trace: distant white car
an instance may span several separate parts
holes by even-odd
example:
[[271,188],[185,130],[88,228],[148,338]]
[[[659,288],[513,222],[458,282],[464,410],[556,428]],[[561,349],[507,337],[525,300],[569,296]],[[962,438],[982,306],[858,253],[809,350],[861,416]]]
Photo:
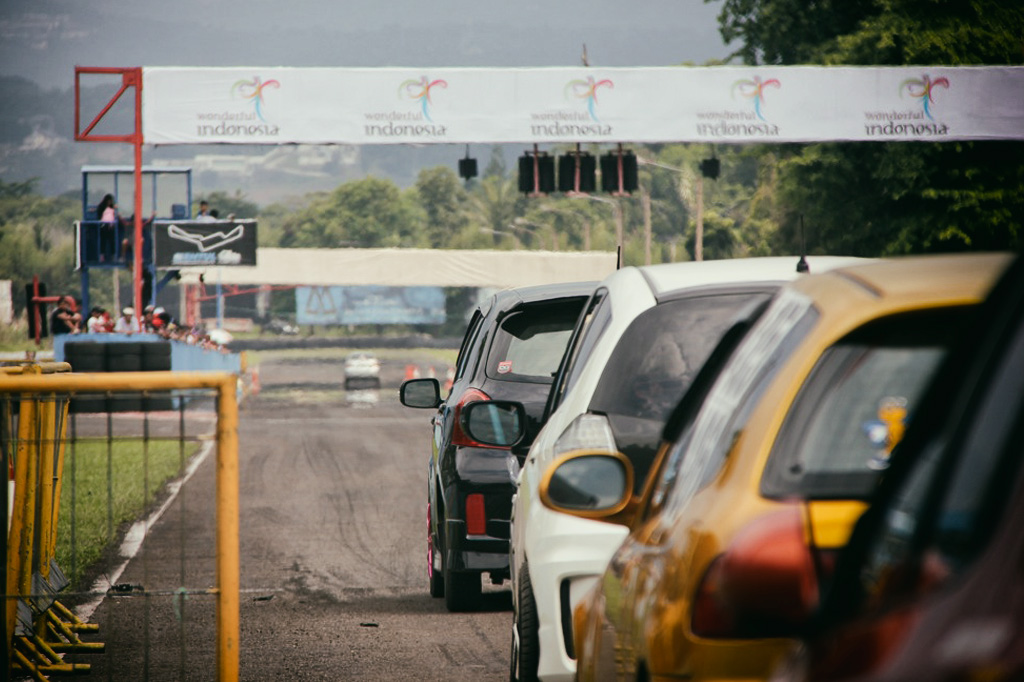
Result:
[[374,354],[367,352],[358,352],[347,355],[344,360],[345,384],[346,389],[355,384],[369,384],[380,388],[380,361]]
[[[537,488],[551,465],[564,454],[585,448],[620,452],[629,458],[636,473],[635,490],[642,490],[665,420],[736,315],[767,301],[782,283],[799,277],[796,257],[723,260],[623,268],[608,276],[599,286],[580,317],[548,398],[544,426],[530,447],[513,500],[510,554],[514,616],[510,680],[571,681],[576,671],[571,614],[584,593],[593,585],[626,535],[625,527],[557,512],[541,503]],[[810,272],[819,272],[856,261],[848,258],[809,257]]]

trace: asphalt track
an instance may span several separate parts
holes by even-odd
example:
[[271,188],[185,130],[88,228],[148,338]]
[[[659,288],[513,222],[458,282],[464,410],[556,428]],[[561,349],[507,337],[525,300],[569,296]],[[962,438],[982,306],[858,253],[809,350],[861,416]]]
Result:
[[[340,360],[265,361],[260,368],[261,394],[247,399],[240,413],[240,680],[431,680],[474,681],[507,679],[511,626],[509,586],[486,587],[482,607],[475,613],[447,614],[442,600],[429,597],[425,572],[425,495],[430,411],[412,410],[397,404],[397,385],[403,377],[405,361],[384,364],[382,390],[344,391]],[[89,639],[106,643],[106,653],[70,656],[71,660],[92,664],[91,680],[216,680],[214,597],[203,592],[215,585],[215,457],[205,459],[149,532],[139,551],[116,581],[119,591],[104,598],[90,619],[101,627],[99,634]]]

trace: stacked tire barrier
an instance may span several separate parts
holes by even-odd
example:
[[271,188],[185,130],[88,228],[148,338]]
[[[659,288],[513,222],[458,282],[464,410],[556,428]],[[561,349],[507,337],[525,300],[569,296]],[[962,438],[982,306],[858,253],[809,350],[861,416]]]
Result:
[[[109,343],[98,343],[90,341],[69,341],[64,344],[64,361],[70,364],[74,372],[114,372],[171,371],[171,341],[156,341]],[[111,395],[101,394],[85,394],[77,396],[71,402],[70,411],[75,413],[152,411],[173,409],[173,398],[168,394],[139,393]]]

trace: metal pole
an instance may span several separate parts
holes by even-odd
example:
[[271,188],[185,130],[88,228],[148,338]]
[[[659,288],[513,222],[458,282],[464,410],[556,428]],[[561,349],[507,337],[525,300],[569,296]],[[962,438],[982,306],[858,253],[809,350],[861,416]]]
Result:
[[218,681],[223,682],[238,681],[239,672],[239,616],[240,612],[239,599],[240,570],[239,553],[239,519],[238,416],[237,389],[235,377],[231,375],[220,383],[218,402],[218,442],[216,492],[218,502],[217,545],[217,584],[220,607],[217,611],[217,628],[218,646],[217,653]]
[[222,285],[222,268],[218,266],[218,274],[216,286],[217,318],[217,329],[223,329],[224,324],[224,299]]
[[644,223],[645,265],[650,265],[652,261],[652,235],[651,212],[651,199],[649,191],[641,187],[641,195]]
[[143,248],[142,217],[143,206],[142,177],[142,149],[143,141],[141,112],[142,104],[142,82],[141,69],[135,69],[125,75],[126,85],[131,78],[135,86],[135,131],[133,136],[134,154],[134,176],[135,188],[133,270],[134,276],[133,297],[137,319],[141,319],[142,312],[145,306],[142,295],[143,263],[144,259]]
[[698,173],[697,178],[696,194],[697,202],[695,246],[695,252],[694,256],[696,261],[703,261],[703,234],[704,230],[703,217],[704,208],[703,207],[703,175]]

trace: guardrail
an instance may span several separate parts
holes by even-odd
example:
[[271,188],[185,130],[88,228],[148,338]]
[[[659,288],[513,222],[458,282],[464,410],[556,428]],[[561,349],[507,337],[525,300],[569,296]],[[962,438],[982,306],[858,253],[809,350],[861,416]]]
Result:
[[[64,592],[70,582],[55,558],[61,553],[58,528],[77,523],[75,495],[102,495],[101,485],[77,483],[75,467],[88,443],[106,457],[107,507],[121,463],[116,454],[127,450],[138,456],[146,491],[153,485],[148,479],[153,424],[148,413],[118,414],[117,420],[138,420],[135,433],[127,437],[113,433],[114,415],[75,415],[73,404],[82,394],[121,397],[130,392],[144,399],[160,393],[192,391],[209,395],[216,408],[216,426],[212,441],[216,449],[216,476],[215,587],[192,588],[185,584],[185,550],[181,550],[181,581],[169,587],[131,586],[131,596],[142,596],[147,617],[150,599],[168,599],[179,622],[189,595],[207,595],[215,601],[216,679],[237,681],[239,669],[238,445],[237,375],[217,372],[134,372],[82,374],[69,373],[67,363],[0,368],[0,451],[3,468],[13,473],[13,494],[9,483],[0,497],[12,497],[2,583],[6,587],[1,642],[7,663],[6,675],[19,674],[46,681],[49,675],[89,672],[91,664],[74,662],[80,654],[118,656],[117,646],[84,641],[81,636],[98,632],[97,624],[85,622],[59,600],[58,595],[79,599],[102,598],[125,591],[112,583],[107,590]],[[61,501],[70,492],[71,503],[62,516]],[[150,660],[147,620],[144,659]],[[107,527],[113,534],[117,525],[111,513]],[[131,679],[148,679],[148,667],[145,674],[131,674]],[[184,400],[177,414],[185,424]],[[184,632],[180,665],[184,668]]]

